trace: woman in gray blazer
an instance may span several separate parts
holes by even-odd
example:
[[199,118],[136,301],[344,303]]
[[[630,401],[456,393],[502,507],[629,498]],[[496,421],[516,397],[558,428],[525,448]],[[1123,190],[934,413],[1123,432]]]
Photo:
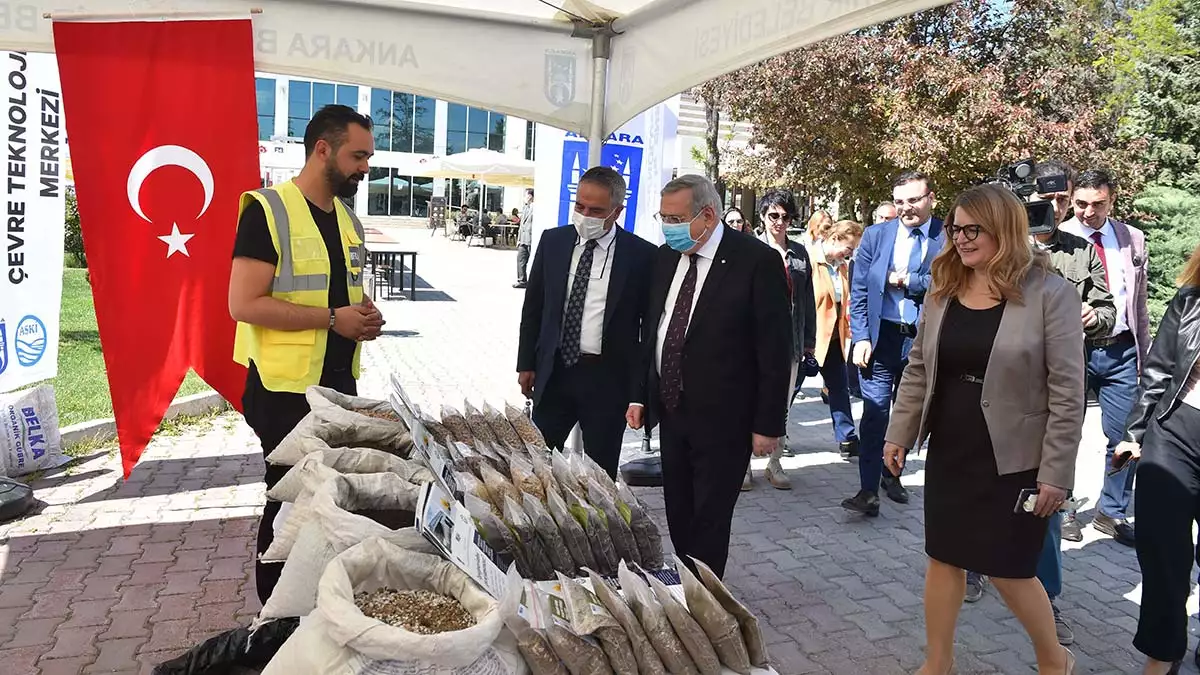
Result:
[[885,463],[898,476],[908,451],[928,438],[925,497],[927,568],[925,594],[927,656],[919,675],[943,675],[952,671],[955,626],[965,591],[966,568],[987,575],[1034,642],[1039,674],[1073,673],[1075,656],[1058,644],[1051,605],[1035,574],[1047,527],[1046,518],[1059,509],[1072,485],[1085,410],[1081,300],[1072,286],[1051,271],[1048,258],[1030,247],[1025,207],[1012,193],[997,185],[979,185],[959,195],[945,224],[946,246],[933,263],[933,287],[927,295],[886,436]]

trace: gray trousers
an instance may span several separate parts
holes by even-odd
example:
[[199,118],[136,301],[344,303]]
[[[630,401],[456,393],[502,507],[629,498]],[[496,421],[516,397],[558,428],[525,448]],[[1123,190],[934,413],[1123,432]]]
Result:
[[530,245],[522,244],[517,245],[517,283],[523,284],[527,282],[527,271],[530,254]]

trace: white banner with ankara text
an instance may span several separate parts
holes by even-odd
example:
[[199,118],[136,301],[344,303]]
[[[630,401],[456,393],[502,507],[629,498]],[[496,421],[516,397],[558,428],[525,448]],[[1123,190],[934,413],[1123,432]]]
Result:
[[10,391],[57,376],[57,368],[64,248],[65,198],[65,126],[55,57],[51,54],[0,52],[0,96],[3,107],[3,177],[5,192],[3,203],[5,241],[0,296],[0,392]]

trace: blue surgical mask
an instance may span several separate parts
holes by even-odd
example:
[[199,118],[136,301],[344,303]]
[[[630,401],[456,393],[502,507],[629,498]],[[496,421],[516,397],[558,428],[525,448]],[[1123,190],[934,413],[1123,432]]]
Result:
[[671,248],[679,252],[684,253],[692,249],[699,243],[690,236],[690,228],[694,218],[686,223],[672,224],[662,223],[662,229],[666,244]]

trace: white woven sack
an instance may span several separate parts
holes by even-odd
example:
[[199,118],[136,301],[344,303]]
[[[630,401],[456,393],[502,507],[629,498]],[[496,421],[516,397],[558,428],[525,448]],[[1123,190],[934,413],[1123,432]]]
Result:
[[[319,582],[316,610],[306,617],[264,670],[262,675],[389,675],[397,672],[406,675],[524,675],[528,670],[509,633],[503,630],[498,604],[457,567],[435,556],[408,551],[377,539],[369,539],[345,551],[330,562]],[[355,591],[371,591],[382,587],[404,590],[427,590],[457,599],[476,620],[474,627],[433,635],[419,635],[364,616],[353,601]]]
[[308,455],[290,469],[266,494],[269,499],[285,502],[295,502],[305,488],[304,473],[318,471],[317,465],[331,469],[338,474],[394,473],[415,484],[424,484],[436,480],[431,472],[417,462],[403,459],[383,451],[366,448],[328,448]]
[[347,395],[325,387],[312,386],[305,392],[311,411],[283,440],[267,459],[271,464],[294,466],[307,454],[332,447],[369,447],[406,457],[412,445],[411,434],[403,422],[376,418],[356,411],[365,411],[395,414],[390,402]]

